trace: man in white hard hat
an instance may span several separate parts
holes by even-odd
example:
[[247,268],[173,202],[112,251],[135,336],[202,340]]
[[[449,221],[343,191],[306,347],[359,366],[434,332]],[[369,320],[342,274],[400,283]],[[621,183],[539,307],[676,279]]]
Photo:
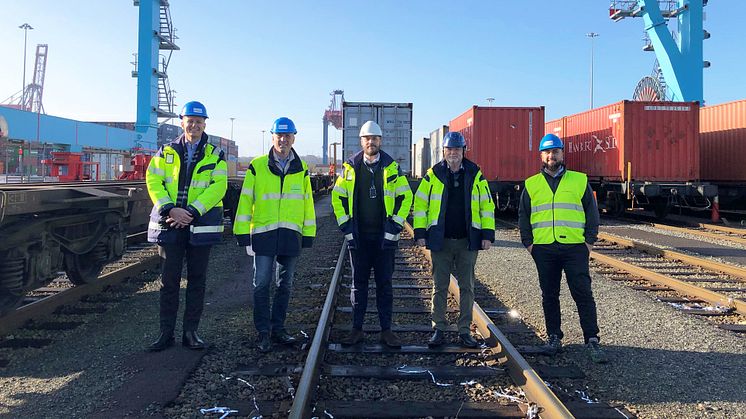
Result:
[[343,164],[342,174],[337,180],[332,193],[332,204],[337,221],[348,241],[353,267],[353,281],[351,295],[353,310],[353,329],[343,343],[353,345],[364,340],[363,326],[368,297],[368,281],[373,268],[376,285],[376,300],[381,331],[380,341],[390,347],[401,347],[400,339],[391,331],[392,308],[393,304],[392,277],[394,269],[395,250],[398,246],[399,234],[411,207],[413,195],[405,177],[401,175],[398,163],[389,155],[381,150],[382,134],[380,126],[374,121],[367,121],[360,129],[361,151],[354,155]]

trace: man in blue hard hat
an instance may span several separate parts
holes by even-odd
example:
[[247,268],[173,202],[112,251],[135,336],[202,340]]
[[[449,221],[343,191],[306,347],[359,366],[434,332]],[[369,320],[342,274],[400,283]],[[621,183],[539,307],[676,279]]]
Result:
[[179,302],[179,292],[184,258],[187,265],[186,305],[183,320],[182,345],[190,349],[200,350],[206,347],[205,342],[196,334],[203,308],[208,262],[211,246],[221,241],[223,212],[222,200],[227,189],[227,166],[223,151],[208,143],[208,137],[205,133],[207,114],[205,106],[196,100],[185,104],[180,115],[184,133],[171,142],[163,145],[153,157],[146,172],[146,184],[153,204],[148,231],[148,240],[159,244],[162,271],[160,295],[160,337],[147,348],[152,351],[160,351],[174,345],[174,332]]
[[553,354],[562,351],[562,338],[560,306],[559,296],[562,274],[564,270],[571,295],[576,304],[587,350],[592,361],[598,363],[607,363],[607,357],[599,344],[599,331],[596,306],[592,291],[589,269],[589,255],[598,233],[599,215],[596,201],[585,174],[565,169],[564,161],[564,145],[561,139],[553,134],[547,134],[541,139],[539,147],[542,164],[542,171],[526,180],[519,207],[519,224],[522,243],[530,253],[536,264],[542,296],[542,302],[548,338],[546,349]]
[[[315,211],[308,167],[293,148],[297,130],[292,120],[283,116],[275,121],[271,130],[273,145],[268,154],[254,159],[247,170],[240,197],[233,230],[240,245],[244,246],[254,262],[253,295],[254,302],[253,317],[255,327],[258,333],[257,347],[260,352],[270,352],[273,342],[286,345],[293,344],[297,339],[284,328],[295,269],[301,249],[311,247],[316,233]],[[277,283],[274,298],[270,303],[270,290],[273,280]]]
[[434,333],[428,343],[429,347],[445,344],[445,330],[449,327],[446,315],[448,292],[451,273],[456,277],[459,287],[459,305],[458,332],[461,345],[470,348],[478,347],[478,343],[471,335],[472,312],[474,299],[474,270],[478,251],[490,249],[495,235],[495,206],[486,180],[483,176],[480,167],[464,157],[466,141],[460,132],[449,132],[443,139],[443,160],[430,168],[424,176],[414,197],[414,219],[415,239],[418,245],[425,246],[431,250],[434,287],[432,299],[432,322]]

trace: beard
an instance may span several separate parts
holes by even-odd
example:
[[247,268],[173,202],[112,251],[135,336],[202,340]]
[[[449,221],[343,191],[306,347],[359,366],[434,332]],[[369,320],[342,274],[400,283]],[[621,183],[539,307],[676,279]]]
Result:
[[550,161],[549,163],[545,162],[542,163],[542,165],[543,169],[547,169],[549,171],[554,172],[558,171],[561,166],[563,166],[564,163],[560,161]]

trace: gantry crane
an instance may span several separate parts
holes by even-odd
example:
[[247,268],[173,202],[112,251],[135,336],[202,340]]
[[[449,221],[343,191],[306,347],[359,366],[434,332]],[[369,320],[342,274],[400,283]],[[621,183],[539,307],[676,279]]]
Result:
[[[134,0],[134,5],[139,7],[139,24],[138,51],[135,63],[136,70],[132,72],[132,76],[137,78],[137,117],[135,128],[138,133],[138,139],[134,148],[154,149],[156,145],[156,134],[158,126],[158,118],[172,118],[177,116],[173,111],[173,93],[168,83],[167,69],[172,52],[180,49],[175,43],[177,38],[171,18],[168,0]],[[168,51],[168,56],[160,55],[161,50]]]
[[[710,63],[703,60],[703,40],[709,38],[709,33],[703,29],[703,9],[708,0],[613,0],[608,11],[612,20],[618,21],[628,17],[643,17],[646,34],[651,42],[642,49],[655,51],[660,73],[664,81],[663,88],[669,92],[672,101],[698,101],[703,104],[703,68],[709,67]],[[661,89],[661,85],[656,85],[654,77],[647,77],[640,81],[649,84],[647,91]],[[670,18],[676,18],[678,22],[678,29],[670,33],[667,23]],[[638,90],[646,90],[646,86],[638,85]]]
[[44,84],[47,60],[48,44],[37,44],[35,64],[32,83],[26,87],[23,97],[23,109],[28,111],[40,113],[45,113],[42,101]]
[[24,87],[22,91],[17,92],[1,103],[5,104],[15,105],[19,109],[27,111],[46,114],[45,113],[42,101],[47,59],[48,44],[38,44],[36,50],[35,63],[32,82]]
[[344,94],[343,90],[335,90],[330,93],[331,98],[331,102],[327,110],[325,110],[322,121],[323,121],[323,138],[322,165],[329,165],[328,156],[328,126],[330,123],[337,129],[343,129],[342,103],[344,102]]

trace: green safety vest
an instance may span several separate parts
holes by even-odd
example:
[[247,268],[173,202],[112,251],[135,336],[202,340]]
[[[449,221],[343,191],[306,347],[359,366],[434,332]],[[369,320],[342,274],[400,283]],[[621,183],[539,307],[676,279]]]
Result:
[[556,242],[567,244],[579,244],[585,241],[584,235],[586,218],[582,202],[582,198],[587,188],[587,177],[584,173],[566,170],[562,176],[555,193],[553,193],[543,173],[539,173],[525,180],[525,187],[531,201],[531,212],[530,219],[533,235],[533,244],[550,244]]

